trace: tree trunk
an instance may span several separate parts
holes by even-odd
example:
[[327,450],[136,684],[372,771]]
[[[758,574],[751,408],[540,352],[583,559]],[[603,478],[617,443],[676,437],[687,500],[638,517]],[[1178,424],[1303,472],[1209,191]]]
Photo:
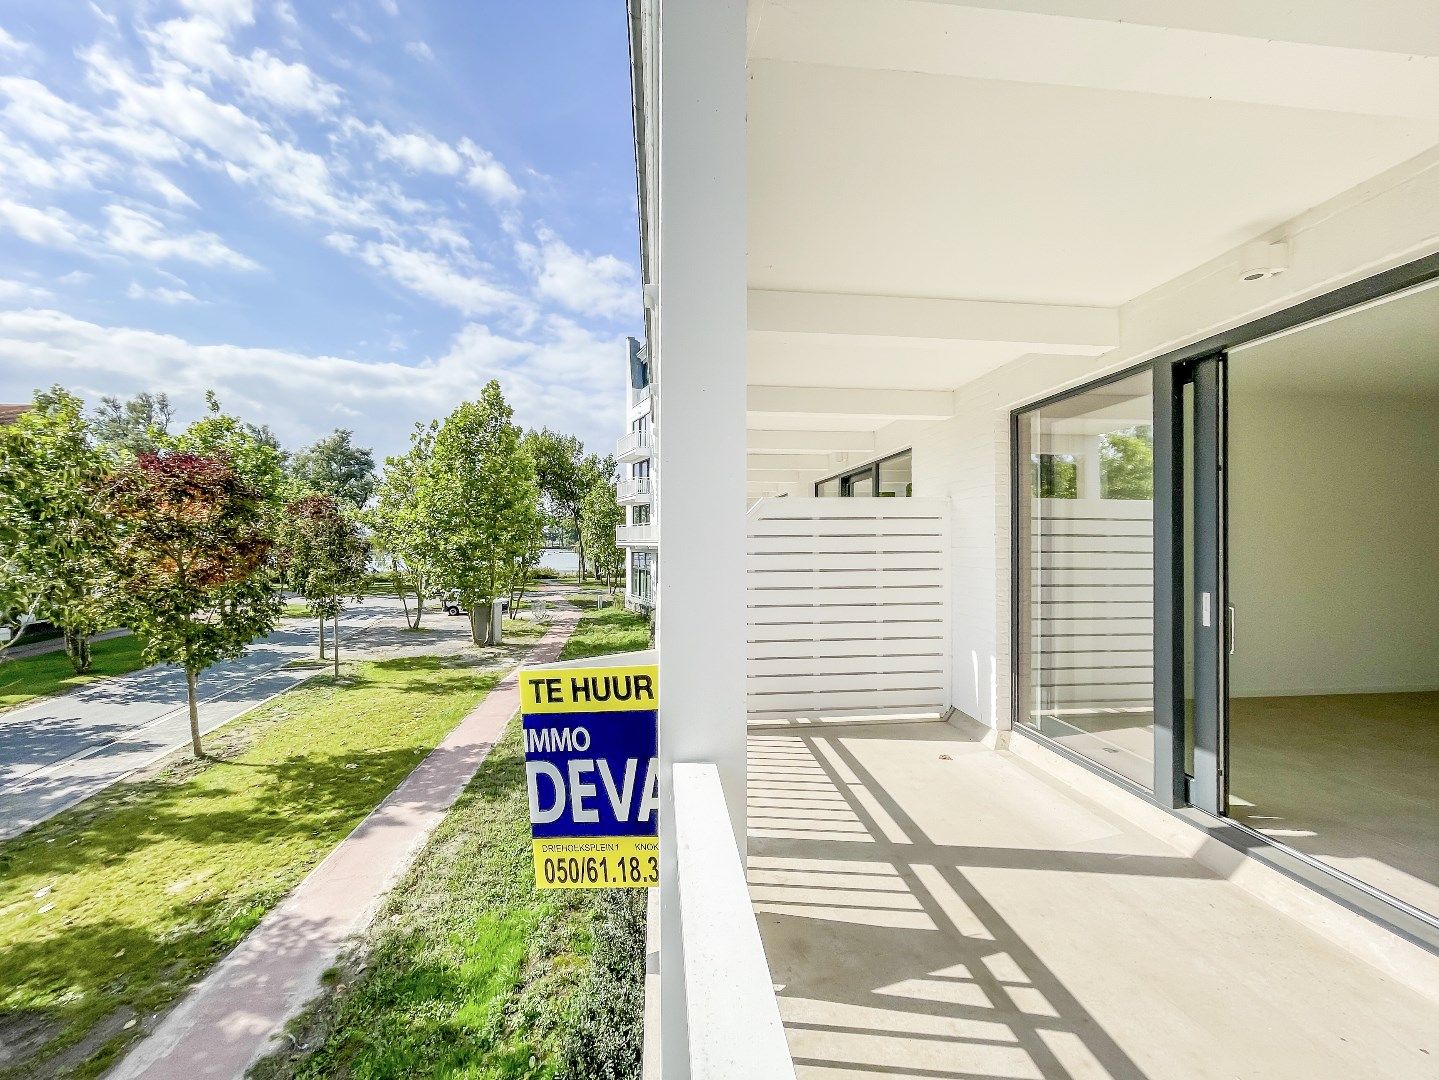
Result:
[[492,604],[488,603],[482,605],[475,603],[470,603],[466,605],[469,612],[473,645],[484,647],[494,643],[494,629],[492,625]]
[[574,519],[576,533],[578,564],[578,583],[583,585],[585,578],[585,552],[583,536],[583,532],[581,528],[580,515],[576,512]]
[[91,647],[86,633],[68,628],[63,628],[65,651],[73,669],[76,674],[85,674],[90,670],[92,662]]
[[332,649],[334,661],[334,680],[337,681],[339,677],[340,651],[340,635],[338,617],[338,611],[333,614],[333,634]]
[[326,640],[325,616],[319,615],[319,655],[322,660],[327,659]]
[[193,753],[196,759],[204,757],[199,729],[196,676],[190,669],[186,668],[186,678],[190,733]]

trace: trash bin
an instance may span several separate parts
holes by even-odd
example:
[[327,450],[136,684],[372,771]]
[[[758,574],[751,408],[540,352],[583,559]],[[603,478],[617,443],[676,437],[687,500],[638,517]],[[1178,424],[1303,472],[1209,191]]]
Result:
[[491,621],[492,634],[491,644],[497,645],[503,643],[503,625],[504,613],[508,601],[496,599],[492,604]]

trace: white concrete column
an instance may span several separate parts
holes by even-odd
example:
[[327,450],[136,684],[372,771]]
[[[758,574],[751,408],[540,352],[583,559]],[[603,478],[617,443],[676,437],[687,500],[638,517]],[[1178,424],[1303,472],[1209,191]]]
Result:
[[658,0],[658,116],[651,119],[658,142],[657,316],[655,321],[657,464],[662,575],[659,625],[661,802],[661,1043],[664,1080],[687,1080],[688,1070],[684,962],[673,828],[675,807],[668,785],[674,763],[708,762],[717,766],[741,852],[745,844],[745,586],[746,76],[744,0]]

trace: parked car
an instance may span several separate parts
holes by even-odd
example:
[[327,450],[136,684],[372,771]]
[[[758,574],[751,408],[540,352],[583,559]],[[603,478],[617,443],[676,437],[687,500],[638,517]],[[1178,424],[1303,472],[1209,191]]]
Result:
[[[450,616],[468,615],[468,611],[462,606],[458,594],[450,593],[440,597],[446,614]],[[501,601],[503,611],[507,613],[509,609],[509,603],[507,599]]]

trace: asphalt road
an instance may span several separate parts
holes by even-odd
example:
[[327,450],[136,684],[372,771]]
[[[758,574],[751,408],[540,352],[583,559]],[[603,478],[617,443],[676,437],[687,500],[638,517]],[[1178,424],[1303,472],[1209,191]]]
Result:
[[[184,676],[178,667],[161,666],[91,683],[77,691],[0,713],[0,839],[18,834],[188,742],[189,730]],[[206,733],[314,673],[312,669],[284,669],[290,661],[318,656],[315,622],[288,621],[268,637],[252,646],[243,657],[211,667],[200,679],[200,728]],[[401,641],[403,623],[398,601],[376,598],[354,606],[341,617],[341,636],[359,646]]]

